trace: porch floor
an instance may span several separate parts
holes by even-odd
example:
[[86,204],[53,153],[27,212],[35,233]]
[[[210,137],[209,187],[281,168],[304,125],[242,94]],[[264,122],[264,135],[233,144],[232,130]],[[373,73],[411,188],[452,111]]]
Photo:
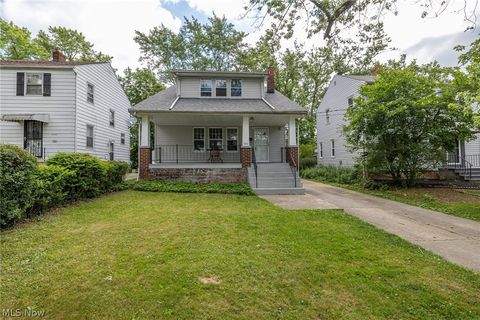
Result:
[[191,162],[187,162],[171,163],[167,162],[165,163],[157,163],[151,164],[150,163],[149,168],[223,168],[241,168],[243,164],[239,163],[213,163]]

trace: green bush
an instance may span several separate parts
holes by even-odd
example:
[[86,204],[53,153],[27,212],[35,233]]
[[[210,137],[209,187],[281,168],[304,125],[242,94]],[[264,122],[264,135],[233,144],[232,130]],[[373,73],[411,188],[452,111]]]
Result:
[[33,193],[35,182],[35,172],[38,165],[36,158],[26,151],[16,146],[10,145],[0,145],[0,225],[3,226],[10,224],[23,217],[26,208],[32,206]]
[[358,171],[356,169],[348,167],[344,167],[328,166],[320,165],[313,168],[308,168],[300,172],[302,178],[315,180],[329,182],[345,184],[354,184],[360,182]]
[[316,145],[312,143],[308,143],[310,144],[301,144],[299,149],[300,157],[301,158],[311,158],[315,156],[315,153]]
[[214,183],[200,184],[185,182],[175,182],[153,181],[129,181],[128,184],[131,189],[141,191],[164,192],[194,193],[213,193],[230,194],[249,195],[253,195],[254,193],[250,186],[246,184]]
[[309,168],[315,167],[317,165],[317,161],[316,157],[315,157],[311,156],[313,157],[301,158],[300,159],[299,169],[302,170]]
[[104,178],[103,182],[103,186],[105,190],[111,190],[118,184],[122,182],[125,175],[127,174],[129,167],[127,163],[122,161],[111,161],[107,162],[102,162],[104,172],[103,174]]
[[31,213],[39,213],[47,209],[64,205],[71,198],[69,194],[70,189],[69,182],[75,179],[76,172],[56,165],[43,165],[38,167],[38,169],[35,175],[35,185],[34,202],[32,206],[28,211]]

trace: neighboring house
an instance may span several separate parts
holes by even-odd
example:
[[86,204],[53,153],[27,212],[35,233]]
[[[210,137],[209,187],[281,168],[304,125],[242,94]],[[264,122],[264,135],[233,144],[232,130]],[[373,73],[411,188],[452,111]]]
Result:
[[[317,141],[318,163],[323,165],[352,166],[356,160],[357,154],[350,152],[346,146],[343,130],[345,123],[345,113],[348,107],[353,105],[353,99],[359,96],[360,87],[365,84],[372,84],[375,80],[374,76],[354,75],[335,75],[331,81],[324,97],[317,111]],[[454,153],[447,155],[448,163],[448,167],[456,169],[462,176],[465,170],[465,167],[472,168],[472,177],[467,177],[467,179],[480,179],[480,135],[478,132],[475,139],[467,142],[459,141],[457,149]]]
[[102,159],[115,159],[129,162],[129,101],[120,85],[110,63],[66,62],[61,52],[55,49],[52,61],[22,61],[0,60],[0,143],[16,145],[26,149],[42,161],[58,152],[79,152],[88,153]]
[[[305,114],[306,110],[284,96],[274,89],[274,71],[271,67],[268,73],[260,72],[172,71],[175,77],[175,85],[147,99],[131,108],[131,113],[141,118],[139,166],[141,178],[169,180],[185,180],[199,182],[250,182],[258,193],[293,193],[302,191],[297,172],[298,162],[298,150],[296,128],[296,120]],[[155,128],[155,140],[152,146],[148,133],[150,124]]]

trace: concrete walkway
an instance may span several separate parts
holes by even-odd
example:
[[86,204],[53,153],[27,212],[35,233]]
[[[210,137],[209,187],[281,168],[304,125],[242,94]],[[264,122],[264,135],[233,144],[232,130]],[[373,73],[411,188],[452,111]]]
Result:
[[452,262],[474,270],[480,273],[480,223],[474,221],[453,216],[368,195],[320,183],[302,180],[307,194],[303,195],[281,196],[271,195],[261,197],[287,209],[342,209],[346,212],[386,231],[433,252]]

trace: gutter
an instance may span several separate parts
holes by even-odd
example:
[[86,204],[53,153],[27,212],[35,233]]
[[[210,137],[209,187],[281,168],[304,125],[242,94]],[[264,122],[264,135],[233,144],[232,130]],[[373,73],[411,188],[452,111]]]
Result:
[[275,107],[271,104],[263,97],[261,98],[266,105],[267,103],[267,107],[268,106],[273,110],[275,110]]

